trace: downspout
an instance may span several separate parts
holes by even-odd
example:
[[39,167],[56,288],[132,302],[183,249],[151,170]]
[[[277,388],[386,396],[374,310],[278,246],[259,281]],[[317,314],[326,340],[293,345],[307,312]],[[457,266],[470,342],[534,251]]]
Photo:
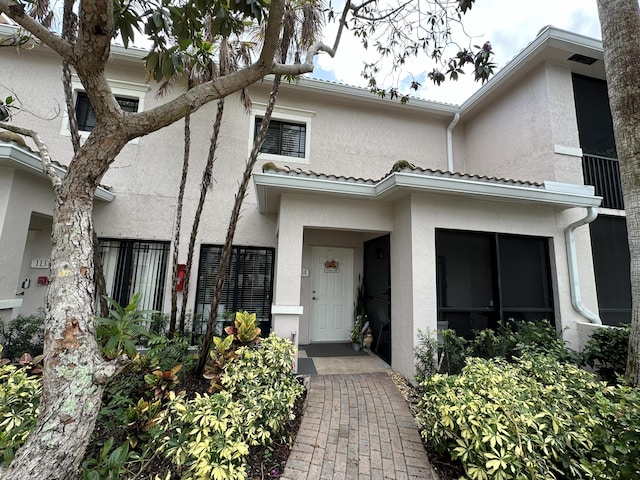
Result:
[[457,112],[454,117],[452,121],[448,127],[446,132],[447,146],[447,170],[450,172],[454,172],[453,155],[452,132],[453,128],[457,125],[461,113]]
[[603,325],[599,316],[588,309],[582,304],[581,295],[575,240],[575,230],[580,227],[588,224],[595,220],[598,214],[598,207],[587,207],[587,215],[583,218],[569,225],[565,230],[565,236],[568,264],[569,272],[570,290],[572,305],[575,310],[592,324]]

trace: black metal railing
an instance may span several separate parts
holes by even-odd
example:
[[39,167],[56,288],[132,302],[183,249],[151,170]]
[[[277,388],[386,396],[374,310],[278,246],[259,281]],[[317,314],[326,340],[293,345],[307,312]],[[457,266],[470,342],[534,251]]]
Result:
[[594,155],[583,155],[583,167],[584,183],[595,187],[595,194],[603,198],[601,207],[614,209],[623,210],[624,206],[620,178],[619,164],[618,159],[598,156]]

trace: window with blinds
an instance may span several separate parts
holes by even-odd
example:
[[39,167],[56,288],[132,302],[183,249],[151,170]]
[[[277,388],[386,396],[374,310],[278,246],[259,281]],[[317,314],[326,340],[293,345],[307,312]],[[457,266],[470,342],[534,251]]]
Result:
[[[265,336],[269,334],[271,326],[271,305],[275,249],[271,248],[255,247],[233,247],[225,282],[216,316],[218,333],[220,333],[224,324],[231,324],[233,313],[246,310],[251,313],[255,313],[260,321],[261,335]],[[222,253],[222,246],[209,246],[203,245],[201,250],[196,297],[196,303],[193,332],[196,337],[205,333],[207,323],[211,310],[211,305]]]
[[[297,123],[281,121],[272,119],[269,123],[265,140],[259,152],[292,157],[305,158],[306,130],[306,125],[303,123]],[[262,118],[256,116],[254,136],[257,136],[260,126],[262,122]]]
[[139,292],[142,297],[139,307],[142,310],[162,310],[169,249],[169,242],[153,242],[122,240],[111,240],[101,239],[99,243],[99,250],[102,261],[107,293],[107,295],[115,300],[121,305],[126,306],[133,295]]
[[[94,110],[86,93],[81,91],[77,91],[76,108],[76,115],[79,131],[92,131],[96,124],[96,118]],[[138,111],[139,103],[139,99],[134,99],[122,97],[116,97],[116,100],[122,109],[124,111],[134,113]]]

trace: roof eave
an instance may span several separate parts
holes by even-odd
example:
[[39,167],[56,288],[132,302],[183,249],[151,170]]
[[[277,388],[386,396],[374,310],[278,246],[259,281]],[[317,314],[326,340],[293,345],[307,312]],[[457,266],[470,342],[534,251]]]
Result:
[[589,186],[549,182],[540,187],[488,182],[476,180],[434,176],[403,172],[394,172],[378,182],[372,183],[363,183],[271,173],[257,173],[253,174],[260,213],[271,213],[277,211],[277,205],[271,205],[269,193],[275,193],[277,198],[283,193],[318,194],[342,196],[360,199],[383,199],[394,193],[402,191],[456,195],[510,202],[545,205],[563,209],[578,207],[598,207],[603,199],[594,195],[593,187]]
[[[47,178],[46,174],[43,172],[42,161],[37,155],[13,143],[0,143],[0,160],[7,160],[9,164],[13,165],[21,170],[30,172],[42,178]],[[115,194],[103,187],[99,186],[94,194],[94,198],[106,202],[110,202],[115,198]],[[66,175],[65,169],[54,163],[53,167],[57,174],[63,177]]]

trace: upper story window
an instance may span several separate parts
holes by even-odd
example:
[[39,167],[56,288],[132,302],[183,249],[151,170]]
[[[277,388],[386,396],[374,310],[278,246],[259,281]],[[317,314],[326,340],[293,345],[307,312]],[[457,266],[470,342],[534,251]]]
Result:
[[[276,107],[272,115],[265,140],[260,151],[260,159],[268,161],[298,163],[310,163],[310,148],[311,120],[315,113],[310,111],[284,107]],[[254,109],[251,116],[251,132],[249,140],[249,152],[253,145],[253,141],[258,132],[265,113],[266,105],[254,103]]]
[[[110,79],[108,81],[110,89],[116,100],[122,109],[127,112],[138,112],[144,110],[144,101],[146,93],[149,89],[149,85],[118,80]],[[75,112],[78,123],[79,131],[81,138],[87,138],[95,126],[96,122],[95,114],[88,97],[77,75],[72,75],[72,87],[75,99]],[[67,113],[65,109],[61,125],[60,135],[70,136],[69,121]],[[129,142],[133,144],[138,143],[138,139],[134,139]]]
[[[78,91],[77,94],[75,110],[78,123],[78,127],[80,131],[91,132],[96,124],[96,116],[87,94],[83,91]],[[116,96],[116,100],[124,112],[138,112],[139,103],[139,99]]]
[[[306,134],[306,124],[294,123],[276,120],[271,120],[268,128],[265,140],[259,152],[264,153],[302,158],[305,158]],[[254,136],[258,134],[263,119],[256,116]]]

